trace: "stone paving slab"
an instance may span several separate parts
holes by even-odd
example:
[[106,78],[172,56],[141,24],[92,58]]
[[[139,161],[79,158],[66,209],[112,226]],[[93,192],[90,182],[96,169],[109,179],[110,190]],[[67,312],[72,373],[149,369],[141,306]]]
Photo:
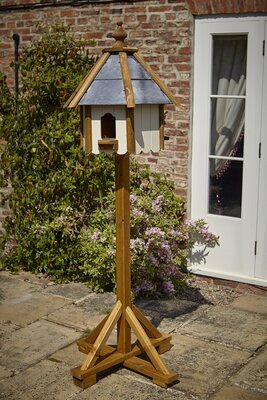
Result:
[[14,370],[25,368],[33,364],[50,355],[59,349],[64,347],[81,337],[81,333],[69,328],[51,323],[45,320],[41,320],[33,323],[12,333],[8,339],[4,341],[1,349],[0,360],[0,365],[4,366],[9,369]]
[[260,391],[265,394],[267,400],[267,344],[262,349],[257,352],[257,356],[253,356],[249,361],[237,374],[233,376],[230,380],[233,384],[237,384],[242,387],[256,390]]
[[13,373],[10,369],[9,371],[8,369],[1,366],[0,367],[0,381],[13,375]]
[[267,316],[267,296],[258,296],[251,294],[247,294],[241,296],[234,301],[231,305],[232,307],[250,312],[257,313]]
[[31,293],[35,292],[37,288],[36,287],[33,283],[27,282],[21,279],[16,275],[10,275],[12,274],[6,272],[0,271],[0,302],[2,302],[8,299],[9,301],[15,298],[17,298],[21,296],[29,295]]
[[[152,381],[144,382],[141,376],[133,373],[130,375],[121,375],[117,373],[113,373],[99,380],[97,384],[72,397],[71,400],[131,400],[129,399],[138,400],[191,400],[191,396],[186,395],[181,392],[171,390],[171,388],[166,390],[152,384]],[[195,398],[194,400],[199,400]]]
[[8,337],[10,334],[16,330],[21,328],[21,326],[20,325],[16,325],[10,322],[11,321],[7,321],[5,322],[1,321],[0,326],[0,339],[2,340],[5,338],[3,337]]
[[58,323],[63,325],[77,329],[81,331],[90,331],[100,323],[105,316],[105,314],[96,313],[96,312],[93,313],[75,305],[69,305],[65,307],[57,310],[47,315],[46,319],[52,322]]
[[13,377],[0,382],[0,400],[67,400],[77,393],[81,392],[81,389],[74,385],[71,378],[68,367],[62,363],[53,362],[48,360],[44,360],[39,363],[18,374]]
[[47,294],[51,294],[55,295],[74,300],[79,300],[86,297],[87,296],[92,293],[92,290],[86,287],[85,284],[72,282],[71,283],[54,285],[47,288],[43,291]]
[[203,314],[209,307],[210,306],[205,305],[200,305],[197,309],[190,311],[192,312],[182,314],[175,318],[165,318],[164,316],[157,327],[161,332],[167,333],[178,332],[179,328],[185,326],[190,323],[191,323],[199,318],[199,316]]
[[262,316],[263,315],[248,312],[228,306],[216,306],[200,315],[199,318],[187,325],[178,329],[178,333],[210,341],[211,340],[238,348],[246,349],[253,351],[262,345],[265,341],[267,337],[267,319]]
[[177,372],[180,377],[180,382],[172,387],[176,389],[194,396],[198,396],[204,398],[216,388],[222,386],[230,374],[234,373],[239,366],[249,358],[250,353],[246,351],[226,347],[217,343],[211,343],[190,337],[177,334],[173,334],[171,343],[175,346],[169,351],[161,356],[168,368]]
[[[69,366],[69,370],[77,366],[81,365],[84,361],[87,355],[79,351],[76,342],[75,342],[68,346],[67,346],[60,350],[52,354],[49,357],[50,360],[54,360],[58,362],[62,362]],[[72,377],[70,373],[69,374],[70,379],[72,379]]]
[[83,310],[88,312],[93,315],[105,315],[111,312],[116,302],[116,297],[114,293],[91,293],[87,298],[76,304]]
[[263,394],[255,391],[245,390],[237,386],[226,385],[216,393],[208,399],[211,400],[266,400],[266,394]]
[[18,324],[22,326],[25,326],[45,316],[55,310],[63,307],[68,304],[72,302],[71,300],[57,297],[53,296],[47,296],[41,293],[30,293],[15,297],[6,300],[0,304],[0,315],[1,320],[6,322],[9,321],[15,324]]

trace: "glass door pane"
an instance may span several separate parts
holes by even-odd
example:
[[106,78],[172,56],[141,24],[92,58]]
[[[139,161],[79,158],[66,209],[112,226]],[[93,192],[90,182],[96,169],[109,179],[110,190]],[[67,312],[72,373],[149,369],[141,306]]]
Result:
[[247,35],[215,35],[213,39],[212,78],[210,101],[211,101],[210,145],[209,166],[210,175],[209,184],[209,213],[241,218],[242,196],[243,156],[243,149],[245,132],[244,125],[245,115],[246,81],[247,43]]

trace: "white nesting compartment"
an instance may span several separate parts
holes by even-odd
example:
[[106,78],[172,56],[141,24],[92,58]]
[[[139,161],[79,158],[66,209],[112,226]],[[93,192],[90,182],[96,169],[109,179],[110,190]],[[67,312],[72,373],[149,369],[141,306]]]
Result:
[[159,122],[159,106],[146,104],[147,105],[137,105],[134,112],[135,143],[135,154],[139,154],[141,152],[147,153],[151,151],[154,152],[159,152],[160,148]]
[[[135,154],[145,153],[154,152],[159,152],[160,148],[159,123],[159,105],[137,105],[134,110],[135,147]],[[127,138],[126,115],[126,110],[125,106],[115,105],[109,105],[107,106],[91,106],[91,127],[90,131],[92,136],[91,139],[91,152],[94,154],[98,154],[101,152],[111,152],[113,151],[100,149],[99,140],[101,141],[102,137],[101,132],[101,118],[107,114],[111,114],[115,119],[115,138],[118,142],[117,154],[127,154]],[[86,132],[85,109],[83,106],[83,119],[84,123],[83,132]],[[86,134],[83,137],[83,148],[86,150],[85,138]]]
[[127,153],[127,142],[126,119],[126,113],[125,106],[121,106],[117,105],[112,106],[108,105],[109,106],[92,106],[91,109],[92,133],[92,154],[99,154],[100,152],[99,145],[98,141],[102,139],[101,134],[101,118],[106,114],[110,114],[115,117],[115,127],[116,137],[115,137],[118,141],[118,147],[117,154],[123,154]]

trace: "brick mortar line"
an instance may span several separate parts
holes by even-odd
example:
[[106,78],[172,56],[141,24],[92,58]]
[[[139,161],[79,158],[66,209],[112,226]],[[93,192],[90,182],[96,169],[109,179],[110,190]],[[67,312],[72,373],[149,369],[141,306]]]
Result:
[[[71,0],[65,0],[61,2],[58,2],[36,3],[26,4],[28,3],[20,4],[8,5],[4,6],[0,6],[0,12],[16,11],[17,10],[21,11],[22,10],[31,10],[50,7],[65,7],[63,6],[80,7],[89,4],[100,4],[119,3],[115,0],[99,0],[101,1],[93,0],[77,0],[79,1]],[[127,3],[134,4],[134,2],[141,2],[145,0],[126,0],[121,2],[126,2]]]

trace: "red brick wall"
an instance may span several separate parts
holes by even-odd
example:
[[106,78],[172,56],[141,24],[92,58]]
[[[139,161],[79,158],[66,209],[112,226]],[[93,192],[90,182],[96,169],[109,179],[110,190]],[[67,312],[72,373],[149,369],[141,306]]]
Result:
[[0,69],[6,73],[10,87],[14,85],[13,79],[14,71],[8,66],[14,55],[14,43],[11,36],[17,32],[20,36],[20,45],[24,46],[41,34],[41,29],[37,25],[43,26],[57,22],[69,25],[74,33],[96,41],[96,46],[91,50],[95,53],[100,53],[102,48],[110,45],[113,40],[111,36],[117,21],[122,20],[128,33],[128,44],[139,48],[140,52],[145,59],[171,89],[174,95],[180,97],[182,101],[180,108],[168,107],[166,134],[170,139],[166,142],[165,151],[161,152],[160,156],[149,155],[141,158],[142,162],[149,162],[154,171],[167,173],[175,183],[176,192],[186,197],[189,183],[188,179],[189,163],[188,151],[190,138],[191,97],[193,21],[193,15],[222,14],[226,13],[267,12],[267,0],[261,0],[154,0],[137,0],[121,1],[103,0],[99,1],[87,0],[72,1],[68,0],[2,0],[0,7]]
[[[92,52],[99,53],[103,47],[108,46],[113,42],[111,35],[118,20],[122,20],[128,33],[128,45],[139,48],[143,57],[168,85],[174,94],[182,98],[182,104],[177,110],[172,106],[168,107],[169,111],[167,116],[168,124],[165,133],[171,138],[166,144],[166,150],[158,157],[151,155],[142,158],[143,162],[151,162],[153,170],[166,172],[175,183],[177,192],[185,196],[187,191],[187,170],[188,134],[190,119],[190,90],[191,68],[191,47],[193,19],[185,2],[170,2],[166,0],[151,0],[130,2],[124,1],[93,3],[75,7],[70,6],[30,8],[24,10],[16,9],[3,12],[0,6],[0,67],[7,74],[9,84],[13,85],[14,72],[10,69],[9,64],[14,56],[14,43],[12,39],[13,33],[19,33],[21,46],[24,46],[40,34],[40,28],[36,27],[36,23],[43,25],[60,22],[70,26],[74,33],[83,35],[87,38],[96,40],[96,45]],[[17,4],[25,4],[27,0],[13,0]],[[11,0],[8,0],[5,4],[10,4]]]
[[188,5],[190,10],[193,15],[226,14],[234,14],[259,13],[267,13],[267,0],[187,0]]

